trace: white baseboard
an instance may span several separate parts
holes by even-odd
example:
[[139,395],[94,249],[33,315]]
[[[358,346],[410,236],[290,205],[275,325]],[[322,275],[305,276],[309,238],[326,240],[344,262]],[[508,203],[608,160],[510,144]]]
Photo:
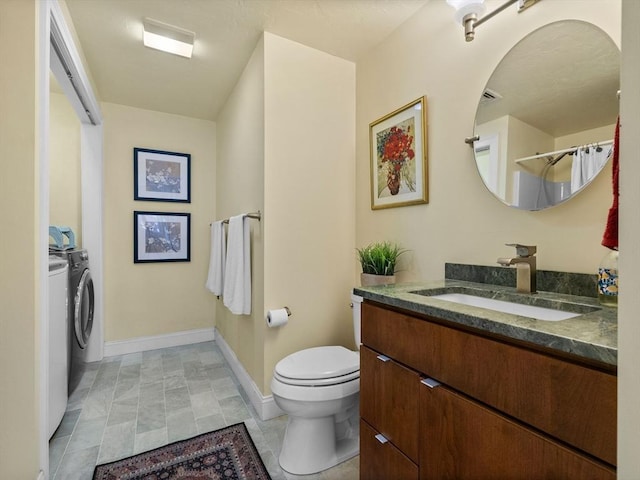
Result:
[[261,420],[267,420],[285,414],[276,404],[272,395],[264,396],[241,363],[231,348],[217,330],[215,332],[216,343],[248,396],[253,406]]
[[201,329],[178,332],[168,334],[144,337],[140,337],[118,341],[105,342],[104,347],[104,356],[108,357],[164,348],[211,341],[215,339],[215,332],[213,328]]

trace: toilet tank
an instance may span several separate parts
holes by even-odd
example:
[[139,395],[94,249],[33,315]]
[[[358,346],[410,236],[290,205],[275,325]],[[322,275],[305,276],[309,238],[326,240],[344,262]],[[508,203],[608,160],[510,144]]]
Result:
[[356,295],[352,291],[351,298],[352,312],[353,318],[354,332],[354,336],[355,344],[358,351],[360,349],[361,341],[361,304],[363,300],[363,297]]

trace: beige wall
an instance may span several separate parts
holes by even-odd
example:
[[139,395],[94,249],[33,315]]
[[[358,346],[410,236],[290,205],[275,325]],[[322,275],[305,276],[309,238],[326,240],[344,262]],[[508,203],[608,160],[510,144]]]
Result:
[[264,288],[265,310],[287,306],[293,311],[288,325],[279,329],[268,329],[265,335],[264,391],[268,391],[275,364],[286,355],[303,348],[324,345],[341,345],[354,348],[352,319],[349,307],[354,269],[355,249],[355,211],[353,187],[355,180],[355,64],[273,35],[265,34],[265,283]]
[[50,190],[49,194],[50,210],[49,224],[53,225],[70,227],[75,234],[76,245],[82,246],[82,213],[80,153],[80,123],[74,110],[64,94],[51,92],[50,97],[50,124],[49,147],[50,151],[49,174],[49,180]]
[[635,0],[622,0],[622,47],[621,95],[620,204],[620,269],[621,280],[618,321],[619,332],[618,377],[618,479],[623,480],[634,480],[640,478],[640,457],[638,453],[640,442],[640,411],[637,406],[640,395],[640,376],[637,369],[640,364],[640,322],[638,316],[640,309],[640,239],[640,185],[640,145],[636,135],[640,128],[640,92],[637,87],[640,83],[640,57],[637,52],[640,45],[640,31],[637,27],[640,17],[640,3]]
[[561,137],[557,137],[555,140],[555,149],[569,148],[576,145],[580,145],[589,143],[593,143],[597,141],[607,141],[613,139],[615,130],[615,124],[604,126],[579,132]]
[[[204,288],[209,260],[209,225],[215,215],[215,123],[206,121],[107,103],[102,103],[104,121],[104,246],[104,323],[105,341],[111,341],[164,334],[214,326],[214,298]],[[139,147],[191,154],[191,203],[133,201],[133,147]],[[133,210],[159,212],[191,212],[191,262],[134,264],[133,259]]]
[[[400,281],[415,279],[425,280],[442,278],[445,262],[453,262],[495,265],[495,259],[511,251],[504,244],[511,241],[538,245],[538,266],[542,269],[594,273],[606,249],[600,245],[611,197],[611,179],[604,175],[599,176],[587,190],[574,199],[559,206],[539,212],[526,212],[508,208],[487,192],[474,166],[473,151],[462,141],[472,133],[477,103],[486,82],[497,65],[510,48],[528,33],[550,22],[570,18],[592,22],[608,33],[620,45],[620,2],[608,0],[577,2],[563,0],[540,3],[520,14],[510,7],[480,27],[473,43],[465,43],[462,28],[455,25],[452,18],[453,10],[443,1],[431,1],[399,29],[358,62],[357,105],[357,245],[383,239],[396,240],[413,252],[405,259],[408,269],[400,274]],[[368,123],[422,95],[426,95],[429,103],[429,138],[430,204],[371,212],[369,204],[369,180]],[[502,2],[488,2],[489,10]]]
[[[352,63],[270,34],[266,32],[218,120],[218,217],[223,217],[260,208],[265,212],[261,222],[253,222],[253,310],[250,316],[233,316],[220,303],[217,311],[217,326],[261,391],[267,394],[275,363],[291,352],[311,346],[338,344],[353,347],[353,334],[349,304],[349,292],[353,284],[354,234],[354,212],[353,193],[354,171],[355,69]],[[288,306],[293,313],[287,326],[268,330],[265,323],[266,310]]]
[[40,262],[43,253],[40,248],[39,213],[39,168],[36,91],[37,65],[37,17],[38,3],[19,0],[0,1],[0,57],[2,61],[0,80],[0,159],[2,170],[0,177],[0,222],[3,232],[0,242],[0,306],[0,426],[0,478],[21,480],[36,478],[38,472],[39,378],[39,328],[40,306],[39,302]]
[[[247,212],[264,211],[264,45],[261,39],[255,49],[238,82],[219,115],[217,123],[217,167],[216,190],[217,218],[221,219]],[[264,389],[261,376],[264,352],[263,338],[264,330],[262,321],[264,281],[263,267],[264,263],[264,226],[270,212],[266,212],[262,221],[250,220],[251,234],[252,315],[236,316],[223,306],[222,299],[216,301],[216,326],[243,366],[259,388]]]

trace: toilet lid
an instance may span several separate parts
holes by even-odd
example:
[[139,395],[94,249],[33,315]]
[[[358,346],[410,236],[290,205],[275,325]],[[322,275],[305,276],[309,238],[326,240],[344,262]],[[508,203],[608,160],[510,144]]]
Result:
[[278,375],[292,379],[309,380],[334,378],[351,374],[355,372],[359,372],[360,363],[359,354],[340,346],[326,346],[322,347],[316,347],[299,351],[289,355],[276,364],[275,371]]

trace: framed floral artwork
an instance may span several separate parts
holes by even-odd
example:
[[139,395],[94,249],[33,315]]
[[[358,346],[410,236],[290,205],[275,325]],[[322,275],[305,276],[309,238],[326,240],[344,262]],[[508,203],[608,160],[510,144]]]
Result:
[[139,148],[134,148],[134,200],[165,201],[190,203],[190,154],[163,151]]
[[427,104],[426,97],[421,97],[370,124],[371,201],[372,210],[419,204],[428,203],[427,164],[427,112]]
[[134,211],[134,263],[157,262],[190,262],[190,213],[169,213]]

